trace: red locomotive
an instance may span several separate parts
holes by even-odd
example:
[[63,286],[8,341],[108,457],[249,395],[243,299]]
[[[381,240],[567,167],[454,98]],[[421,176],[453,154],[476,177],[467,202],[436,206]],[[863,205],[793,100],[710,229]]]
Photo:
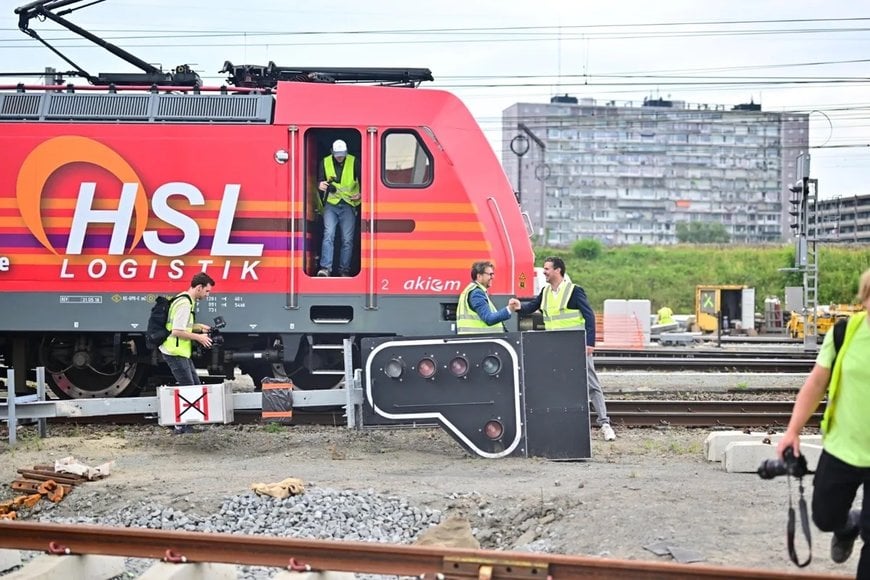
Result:
[[[200,363],[214,374],[231,375],[236,366],[257,380],[265,376],[289,376],[301,388],[329,387],[343,375],[342,339],[370,336],[452,334],[456,301],[474,260],[491,259],[499,270],[491,293],[500,306],[511,296],[531,297],[534,274],[529,232],[507,178],[475,120],[459,100],[447,92],[414,88],[432,75],[425,69],[315,69],[224,65],[230,87],[204,88],[187,66],[167,74],[110,45],[112,52],[143,69],[144,73],[92,76],[77,68],[92,85],[10,86],[0,91],[0,327],[0,350],[7,365],[23,370],[45,365],[51,389],[64,398],[136,395],[156,375],[157,359],[144,348],[143,332],[154,296],[182,291],[196,271],[207,271],[217,282],[213,296],[200,305],[196,319],[208,322],[219,315],[227,321],[222,348],[202,353]],[[335,139],[343,139],[360,164],[362,201],[354,248],[353,270],[350,277],[316,277],[321,231],[316,195],[318,167]],[[37,38],[29,20],[44,16],[65,24],[52,10],[78,0],[37,1],[16,10],[22,30]]]

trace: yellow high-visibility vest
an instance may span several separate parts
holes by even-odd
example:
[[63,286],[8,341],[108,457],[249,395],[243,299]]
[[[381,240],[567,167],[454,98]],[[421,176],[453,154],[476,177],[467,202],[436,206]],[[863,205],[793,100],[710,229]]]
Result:
[[327,195],[326,202],[330,204],[335,205],[343,201],[354,207],[359,206],[361,201],[359,198],[351,199],[360,193],[360,186],[354,175],[355,157],[349,154],[345,159],[341,176],[337,176],[334,163],[333,156],[330,155],[324,158],[324,174],[327,182],[331,176],[334,180],[333,184],[337,192],[331,192]]
[[668,306],[664,306],[657,311],[658,317],[658,324],[671,324],[675,322],[673,318],[673,312]]
[[[190,358],[192,354],[192,340],[171,335],[164,341],[163,346],[167,354],[174,356],[178,356]],[[179,298],[172,301],[169,310],[167,318],[166,329],[171,333],[173,327],[172,324],[175,313],[179,303],[185,298]],[[192,332],[195,320],[193,304],[193,300],[190,299],[191,308],[188,322],[185,329],[189,332]]]
[[470,293],[476,288],[480,288],[486,296],[491,313],[497,311],[484,287],[476,282],[471,282],[463,291],[460,295],[456,313],[457,325],[457,334],[477,334],[499,332],[506,332],[504,325],[500,324],[490,326],[470,307],[468,301]]
[[573,292],[575,284],[566,281],[555,294],[549,287],[544,287],[541,308],[546,330],[568,330],[585,329],[585,320],[580,310],[568,309],[567,304]]

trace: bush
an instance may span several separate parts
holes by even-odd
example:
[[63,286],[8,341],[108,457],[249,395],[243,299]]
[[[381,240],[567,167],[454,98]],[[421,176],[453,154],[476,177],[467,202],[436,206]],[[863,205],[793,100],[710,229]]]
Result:
[[587,260],[594,260],[601,256],[602,250],[602,245],[600,241],[593,239],[586,239],[582,240],[579,240],[573,245],[572,250],[576,257]]

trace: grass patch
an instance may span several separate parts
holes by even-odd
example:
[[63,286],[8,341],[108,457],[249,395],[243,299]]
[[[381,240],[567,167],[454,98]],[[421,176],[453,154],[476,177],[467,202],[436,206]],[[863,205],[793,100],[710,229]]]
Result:
[[270,422],[266,424],[264,430],[267,433],[276,434],[284,432],[285,429],[283,425],[277,422]]
[[[799,274],[781,272],[780,268],[794,266],[794,245],[745,246],[735,245],[699,245],[682,244],[670,246],[620,246],[604,248],[594,259],[581,259],[570,249],[536,248],[538,267],[545,256],[554,255],[564,259],[568,273],[575,282],[583,286],[594,310],[602,312],[604,299],[650,299],[654,311],[665,304],[678,313],[694,313],[695,286],[705,284],[742,284],[756,289],[756,311],[762,311],[765,297],[774,295],[784,299],[784,286],[801,286],[803,280]],[[820,247],[819,304],[854,303],[860,273],[870,267],[870,252],[859,246],[840,245]]]

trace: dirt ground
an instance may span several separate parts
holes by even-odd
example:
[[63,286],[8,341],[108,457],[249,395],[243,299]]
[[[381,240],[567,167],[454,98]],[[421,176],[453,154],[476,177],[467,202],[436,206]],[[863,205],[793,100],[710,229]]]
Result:
[[[247,492],[252,482],[275,482],[291,476],[303,479],[307,485],[338,489],[366,489],[406,498],[414,504],[468,517],[483,548],[515,549],[520,548],[599,557],[671,561],[671,555],[657,556],[643,547],[660,542],[696,552],[706,563],[801,572],[788,561],[784,535],[789,490],[785,478],[763,481],[753,474],[730,474],[702,457],[706,431],[679,429],[619,429],[617,442],[593,441],[593,459],[579,463],[517,458],[486,460],[469,456],[439,429],[381,429],[356,433],[340,427],[208,426],[191,435],[175,436],[160,427],[50,427],[50,438],[39,440],[33,427],[21,428],[17,447],[0,446],[0,481],[13,481],[16,469],[46,463],[71,455],[92,466],[112,459],[116,462],[110,478],[78,487],[59,507],[65,515],[97,515],[143,499],[204,514],[219,505],[223,497]],[[857,555],[844,565],[833,565],[828,556],[829,535],[814,530],[815,560],[807,570],[835,572],[854,577]],[[806,554],[806,545],[798,543],[799,555]],[[11,494],[5,485],[1,496]]]

